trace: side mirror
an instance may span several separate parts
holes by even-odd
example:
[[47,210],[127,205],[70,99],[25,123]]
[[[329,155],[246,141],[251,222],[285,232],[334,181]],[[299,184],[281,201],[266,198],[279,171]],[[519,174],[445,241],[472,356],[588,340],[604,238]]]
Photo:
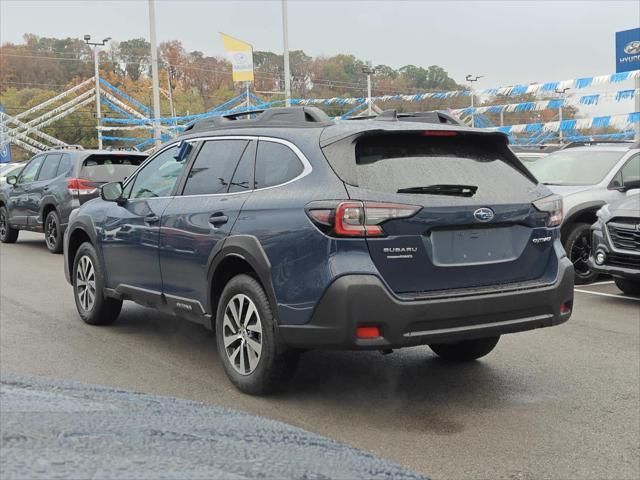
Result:
[[636,189],[640,189],[640,180],[634,180],[630,181],[625,181],[623,187],[624,191],[634,190]]
[[126,200],[123,196],[123,186],[122,182],[111,182],[103,185],[100,190],[100,194],[102,199],[106,201],[117,202],[118,204],[122,204],[126,202]]
[[11,185],[15,185],[17,182],[17,176],[15,175],[11,175],[6,178],[6,182]]

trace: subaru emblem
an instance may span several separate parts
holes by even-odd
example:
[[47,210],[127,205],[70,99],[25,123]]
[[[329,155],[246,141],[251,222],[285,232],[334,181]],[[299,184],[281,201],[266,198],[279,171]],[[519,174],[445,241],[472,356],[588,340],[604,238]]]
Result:
[[485,208],[480,208],[476,210],[473,214],[476,220],[480,222],[487,222],[491,221],[494,217],[495,215],[492,209],[484,207]]

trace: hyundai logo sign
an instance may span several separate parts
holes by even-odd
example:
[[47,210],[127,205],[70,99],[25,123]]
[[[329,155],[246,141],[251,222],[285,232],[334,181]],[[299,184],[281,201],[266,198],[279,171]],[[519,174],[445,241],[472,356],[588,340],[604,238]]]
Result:
[[623,50],[626,54],[632,55],[636,54],[640,54],[640,41],[632,41],[627,44],[626,45]]
[[494,217],[495,215],[493,211],[489,208],[480,208],[475,211],[474,212],[473,214],[476,220],[480,222],[487,222],[491,221]]

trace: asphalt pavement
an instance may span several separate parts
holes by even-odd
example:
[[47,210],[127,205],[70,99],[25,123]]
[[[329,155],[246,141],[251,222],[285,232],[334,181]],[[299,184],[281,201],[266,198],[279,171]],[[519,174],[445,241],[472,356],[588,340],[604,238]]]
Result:
[[290,390],[275,397],[259,398],[239,394],[227,380],[218,359],[213,334],[198,325],[127,303],[118,322],[110,327],[90,327],[77,317],[70,286],[64,280],[61,256],[47,253],[42,236],[22,232],[17,245],[0,245],[0,373],[34,374],[181,398],[245,411],[279,420],[401,464],[430,478],[473,479],[605,478],[640,479],[640,300],[622,296],[611,282],[577,288],[573,317],[563,326],[504,336],[492,354],[472,364],[454,365],[441,361],[425,347],[400,350],[386,357],[376,352],[310,352],[304,355]]
[[421,476],[395,464],[287,424],[242,412],[195,402],[38,377],[4,373],[0,383],[2,441],[0,451],[0,476],[6,480],[92,479],[109,480],[154,479],[183,480],[301,479],[311,480],[360,478],[374,480],[425,480]]

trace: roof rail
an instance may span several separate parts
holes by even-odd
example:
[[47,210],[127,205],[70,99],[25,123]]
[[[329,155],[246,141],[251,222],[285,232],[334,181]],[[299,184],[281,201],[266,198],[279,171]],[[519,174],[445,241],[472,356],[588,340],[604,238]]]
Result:
[[[335,122],[317,107],[285,107],[239,111],[224,115],[206,118],[195,122],[186,127],[182,134],[187,134],[221,128],[264,127],[321,127],[331,125]],[[252,115],[257,115],[253,118],[240,119],[240,117],[248,117]]]
[[628,146],[632,149],[634,144],[633,140],[586,140],[584,141],[577,141],[571,142],[563,146],[562,149],[572,148],[584,146],[608,145],[619,146]]
[[351,117],[346,120],[363,120],[370,119],[384,121],[397,121],[414,122],[429,123],[448,124],[462,126],[466,126],[464,123],[455,117],[445,112],[441,111],[412,112],[404,113],[399,113],[394,109],[386,110],[375,116],[369,116]]
[[51,146],[46,149],[46,151],[55,150],[84,150],[84,147],[81,145],[76,145],[65,145]]

